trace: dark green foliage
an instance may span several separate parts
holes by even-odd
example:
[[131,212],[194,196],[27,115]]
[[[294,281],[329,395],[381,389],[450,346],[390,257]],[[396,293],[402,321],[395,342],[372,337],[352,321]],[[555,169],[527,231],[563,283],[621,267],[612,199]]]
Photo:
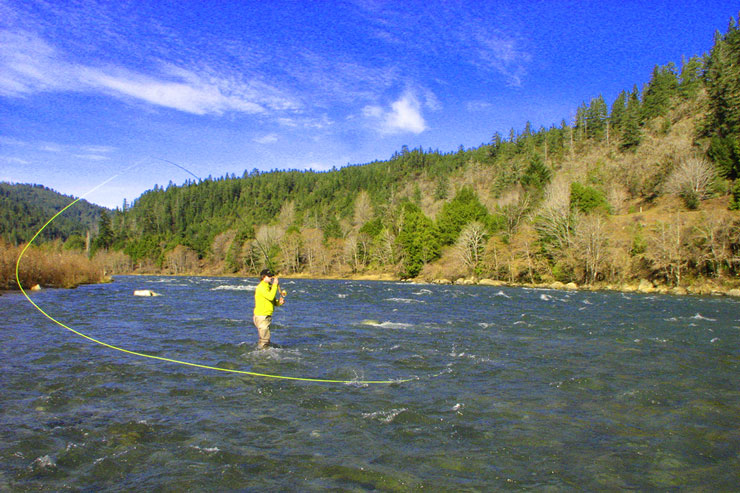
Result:
[[706,62],[705,81],[709,98],[709,114],[704,127],[707,136],[711,137],[708,155],[716,164],[723,176],[732,179],[740,178],[740,29],[733,19],[725,35],[716,34],[714,45]]
[[64,244],[64,250],[76,250],[80,251],[84,250],[86,246],[86,242],[85,238],[80,235],[71,235]]
[[383,223],[382,218],[377,217],[365,223],[358,232],[366,234],[371,238],[375,238],[382,232],[383,228]]
[[161,236],[150,234],[137,237],[128,242],[127,246],[125,247],[124,252],[136,263],[146,259],[153,261],[158,264],[161,264],[163,257],[163,242]]
[[[38,230],[59,211],[71,203],[75,197],[63,195],[41,185],[17,184],[0,183],[0,233],[5,240],[14,245],[29,241]],[[73,235],[84,236],[87,231],[95,229],[101,213],[105,208],[81,200],[72,207],[59,216],[41,233],[39,240],[61,239],[63,242]]]
[[641,121],[645,121],[665,114],[669,108],[672,98],[678,94],[679,83],[674,64],[670,62],[668,65],[661,67],[656,66],[653,71],[651,79],[643,92],[641,111]]
[[699,195],[695,191],[691,189],[687,189],[680,193],[680,197],[682,198],[687,209],[691,210],[695,210],[699,208],[700,200]]
[[634,149],[640,143],[642,138],[641,121],[641,104],[636,86],[631,93],[628,99],[624,120],[622,126],[622,134],[620,148],[624,151]]
[[323,225],[324,237],[325,239],[334,238],[342,238],[342,231],[339,223],[335,216],[330,216]]
[[721,176],[730,179],[737,179],[740,175],[740,140],[733,136],[720,137],[719,135],[714,135],[711,139],[707,153],[709,158],[714,162]]
[[578,109],[576,115],[576,130],[579,140],[588,139],[602,140],[605,136],[606,132],[606,125],[608,118],[608,108],[602,95],[592,99],[588,106],[584,102]]
[[437,216],[437,227],[439,231],[440,240],[442,245],[446,245],[454,243],[463,227],[467,224],[473,221],[479,221],[484,224],[488,224],[488,212],[479,199],[476,193],[470,187],[463,187],[457,193],[453,199],[448,203],[444,204]]
[[731,193],[731,200],[729,208],[731,210],[740,210],[740,181],[737,181],[733,187]]
[[234,273],[239,271],[243,266],[243,260],[241,257],[241,251],[245,241],[254,235],[253,227],[251,230],[243,229],[239,230],[232,241],[226,254],[225,262],[229,272]]
[[443,200],[447,198],[448,194],[449,181],[447,176],[442,176],[438,178],[434,193],[435,200]]
[[111,220],[106,211],[102,211],[98,227],[98,233],[93,242],[92,243],[92,248],[91,253],[95,253],[98,249],[108,249],[114,243],[114,236],[111,224]]
[[704,68],[704,64],[701,58],[697,56],[693,56],[682,64],[680,75],[680,80],[678,88],[678,92],[681,98],[685,100],[694,99],[702,86],[702,80]]
[[623,129],[627,115],[627,104],[628,96],[627,92],[623,90],[614,102],[612,108],[609,121],[613,130],[616,131],[620,131]]
[[524,187],[533,191],[541,191],[550,181],[552,176],[552,172],[539,155],[534,155],[531,159],[522,177],[521,182]]
[[406,201],[401,207],[403,216],[401,229],[398,235],[397,240],[403,252],[401,277],[411,278],[417,276],[425,264],[439,257],[440,251],[439,235],[436,227],[432,220],[425,216],[419,207],[411,202]]
[[608,212],[609,206],[605,196],[602,192],[592,187],[582,185],[577,182],[571,183],[570,203],[572,208],[579,211],[587,214],[597,210]]
[[638,256],[644,254],[647,250],[648,246],[647,243],[642,226],[638,224],[635,229],[632,241],[632,244],[629,252],[631,256]]

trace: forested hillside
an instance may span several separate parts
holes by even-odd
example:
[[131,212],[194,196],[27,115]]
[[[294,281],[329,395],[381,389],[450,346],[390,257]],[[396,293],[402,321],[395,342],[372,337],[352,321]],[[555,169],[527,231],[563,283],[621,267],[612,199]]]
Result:
[[514,282],[628,283],[642,279],[673,286],[709,279],[732,284],[740,267],[740,196],[740,31],[733,20],[725,34],[717,33],[710,53],[655,68],[645,84],[626,89],[611,103],[599,95],[578,107],[575,119],[547,128],[512,129],[507,135],[494,134],[489,144],[451,152],[403,148],[389,159],[325,172],[299,171],[254,172],[150,190],[130,207],[102,220],[96,246],[116,255],[116,268],[164,272],[253,273],[268,265],[286,274],[329,275],[387,274],[404,278],[483,277]]
[[[33,236],[54,214],[74,200],[73,197],[61,194],[41,185],[0,183],[0,238],[14,245],[29,241]],[[53,221],[40,235],[40,241],[59,239],[65,242],[74,236],[81,238],[90,230],[96,230],[104,208],[82,200],[63,215]]]

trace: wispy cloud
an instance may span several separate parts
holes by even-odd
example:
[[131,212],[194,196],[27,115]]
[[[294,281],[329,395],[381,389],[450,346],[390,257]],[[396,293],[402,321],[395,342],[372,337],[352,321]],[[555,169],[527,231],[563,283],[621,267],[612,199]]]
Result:
[[163,63],[159,74],[151,75],[116,66],[91,66],[70,62],[51,45],[36,35],[22,31],[5,31],[0,33],[0,95],[18,97],[40,92],[56,92],[67,91],[104,93],[118,98],[139,100],[154,105],[199,115],[233,112],[252,114],[273,110],[294,110],[300,107],[299,103],[284,95],[278,90],[261,82],[245,82],[207,73],[203,75],[194,71]]
[[260,137],[253,139],[253,141],[259,144],[270,144],[274,143],[278,141],[278,137],[276,133],[271,133]]
[[13,139],[6,139],[8,144],[12,144],[25,150],[31,148],[44,153],[62,154],[72,156],[76,158],[94,161],[101,161],[110,159],[110,155],[118,150],[116,147],[99,145],[67,145],[54,142],[44,141],[33,144]]
[[0,156],[0,161],[13,165],[26,165],[31,163],[28,160],[20,158],[13,156]]
[[527,67],[531,60],[531,55],[521,47],[519,42],[513,37],[498,33],[493,33],[476,29],[472,38],[475,42],[473,48],[478,55],[471,60],[474,64],[485,69],[492,70],[504,76],[508,84],[516,87],[521,86],[523,77],[527,74]]
[[406,92],[401,98],[391,104],[389,109],[374,105],[369,105],[364,108],[363,115],[372,120],[378,125],[378,130],[383,134],[391,134],[408,132],[418,134],[427,129],[426,123],[421,113],[421,106],[417,98],[410,92]]
[[485,101],[477,100],[467,102],[465,106],[468,111],[473,112],[489,110],[493,105],[492,103]]
[[[475,67],[482,72],[495,73],[503,77],[508,86],[521,86],[532,58],[526,47],[526,42],[513,27],[505,30],[495,28],[501,7],[482,4],[480,9],[457,8],[453,3],[447,5],[436,3],[420,6],[412,10],[385,2],[354,0],[355,4],[363,14],[373,36],[385,43],[397,47],[397,52],[413,57],[430,57],[451,62],[459,62]],[[418,21],[419,17],[425,19],[423,27]],[[428,35],[429,30],[436,34],[432,39]]]

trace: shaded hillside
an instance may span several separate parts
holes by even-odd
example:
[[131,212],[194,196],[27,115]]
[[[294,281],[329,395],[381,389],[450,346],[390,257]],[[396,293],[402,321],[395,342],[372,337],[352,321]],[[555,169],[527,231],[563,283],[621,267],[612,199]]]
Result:
[[[0,183],[0,238],[15,245],[29,241],[33,236],[53,215],[73,201],[74,197],[61,194],[41,185]],[[96,230],[104,208],[82,200],[54,221],[40,234],[40,240],[45,241],[58,239],[65,241],[74,235],[85,236],[88,230]]]

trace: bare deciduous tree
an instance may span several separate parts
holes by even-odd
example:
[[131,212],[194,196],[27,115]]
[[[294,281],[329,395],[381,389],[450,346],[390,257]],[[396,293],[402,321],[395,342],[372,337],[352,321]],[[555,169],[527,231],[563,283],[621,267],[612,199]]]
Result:
[[674,221],[667,223],[659,221],[655,225],[651,234],[647,238],[647,247],[645,256],[652,264],[655,269],[661,271],[668,282],[680,285],[683,270],[688,260],[688,247],[685,239],[686,232],[679,214],[677,213]]
[[322,251],[323,251],[323,235],[320,229],[316,228],[305,228],[301,230],[301,234],[303,241],[303,248],[309,270],[313,271],[317,268],[317,264]]
[[570,184],[564,179],[556,179],[547,188],[542,206],[539,211],[535,225],[537,231],[541,238],[554,247],[554,254],[564,251],[572,245],[572,235],[576,219],[570,207]]
[[499,207],[499,212],[503,216],[506,223],[506,233],[509,238],[515,234],[516,230],[529,211],[531,203],[531,198],[529,194],[521,192],[516,199]]
[[606,220],[599,214],[590,215],[582,217],[577,226],[575,232],[573,246],[573,254],[576,258],[583,266],[585,281],[591,283],[595,282],[607,263],[608,235]]
[[173,250],[167,253],[166,260],[170,272],[176,275],[196,271],[198,267],[198,255],[194,250],[182,245],[177,245]]
[[275,251],[279,247],[279,243],[284,234],[284,229],[279,226],[263,225],[257,231],[255,237],[254,244],[260,252],[264,261],[264,265],[268,266],[271,265]]
[[454,247],[458,257],[468,270],[471,271],[477,267],[482,257],[486,234],[484,225],[478,221],[474,221],[464,226]]
[[537,254],[537,233],[530,225],[526,224],[520,228],[519,233],[515,236],[511,242],[509,251],[510,273],[511,281],[515,281],[517,277],[525,278],[527,282],[534,283],[536,274],[539,275],[542,260]]
[[294,273],[299,271],[301,260],[301,253],[302,241],[301,234],[294,230],[293,231],[285,234],[280,241],[279,244],[281,252],[282,266],[289,273]]
[[608,190],[607,195],[607,200],[615,214],[619,214],[623,212],[624,206],[626,202],[628,197],[628,193],[626,189],[621,184],[617,183],[612,183]]
[[355,199],[354,210],[353,225],[356,229],[361,227],[373,218],[373,211],[371,199],[367,191],[361,190]]
[[700,200],[707,198],[710,186],[715,177],[715,171],[712,165],[706,160],[699,157],[692,157],[682,160],[671,173],[665,183],[665,191],[671,193],[683,196],[687,194],[693,194]]
[[216,236],[213,240],[211,246],[211,257],[213,261],[218,262],[223,261],[226,257],[228,250],[236,235],[236,231],[232,230],[228,230]]
[[732,249],[732,239],[733,233],[737,234],[737,230],[729,213],[724,211],[706,216],[702,215],[701,221],[693,229],[693,244],[698,265],[706,269],[708,274],[713,275],[718,278],[722,275],[724,269],[731,266],[733,254]]
[[385,227],[373,243],[373,259],[380,265],[393,265],[398,261],[399,255],[398,248],[396,244],[396,235]]
[[360,243],[356,234],[351,234],[344,240],[344,260],[350,267],[353,272],[357,272],[361,267],[363,263],[362,258],[362,248]]
[[278,219],[279,224],[284,228],[288,228],[295,221],[296,209],[294,201],[291,201],[283,203]]

